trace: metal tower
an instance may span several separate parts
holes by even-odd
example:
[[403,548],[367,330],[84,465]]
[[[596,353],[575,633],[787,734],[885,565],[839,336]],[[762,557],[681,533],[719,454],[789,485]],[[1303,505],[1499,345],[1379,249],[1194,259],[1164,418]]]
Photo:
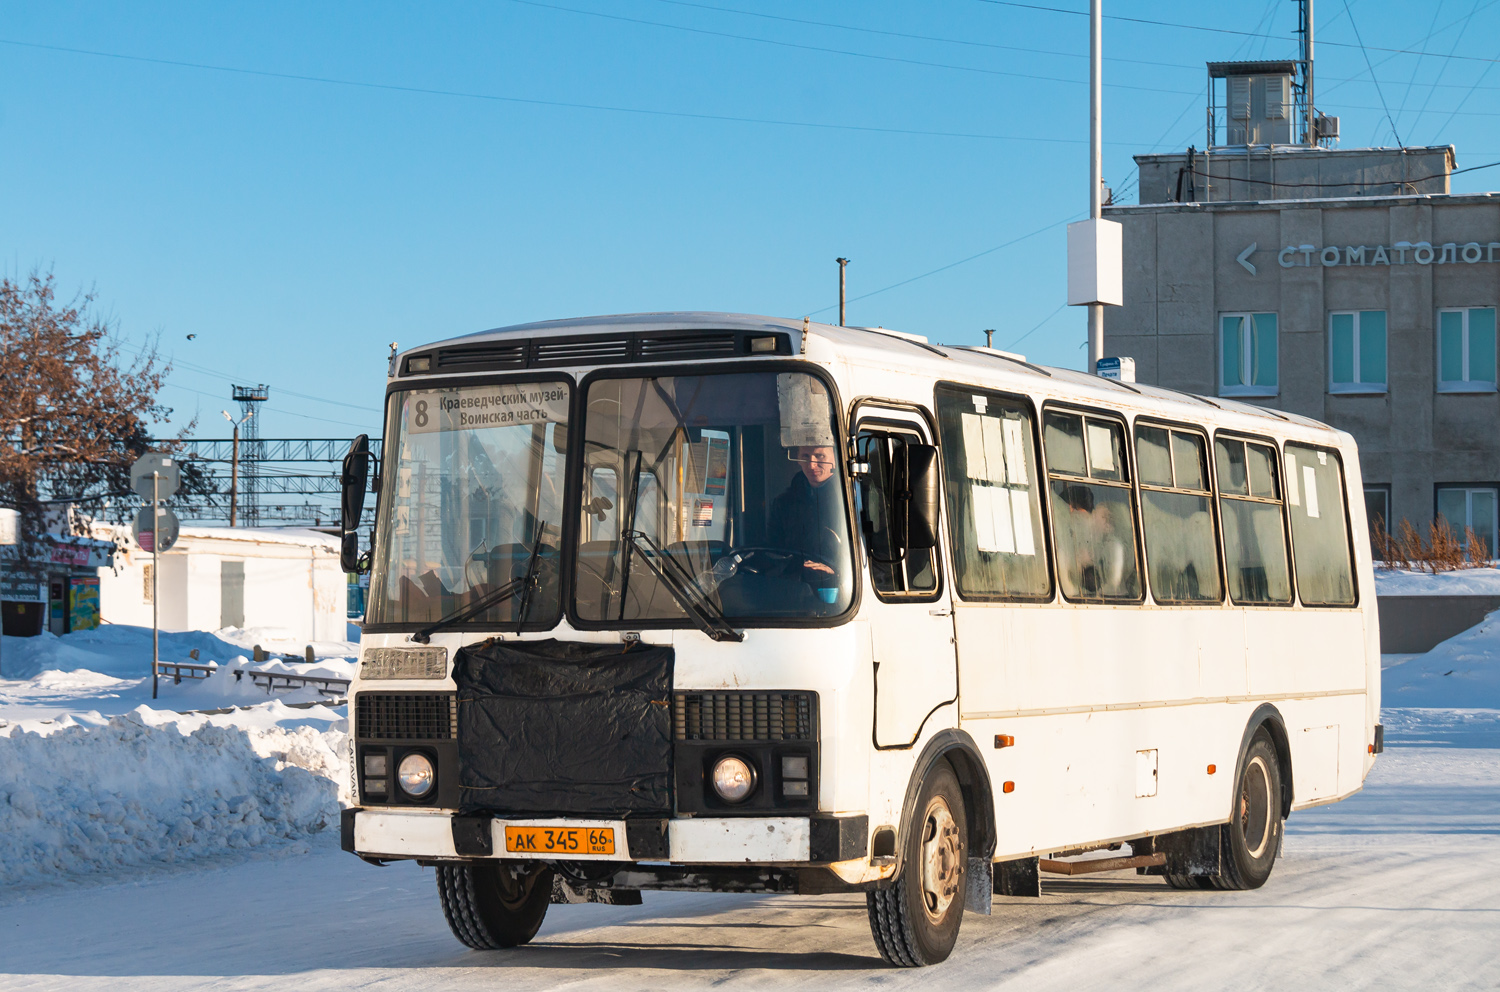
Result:
[[264,446],[260,438],[259,426],[261,418],[258,406],[268,400],[268,385],[261,384],[256,386],[232,385],[232,399],[240,405],[242,419],[238,497],[238,514],[242,526],[258,526],[260,522],[259,502],[260,482],[260,464],[264,458]]

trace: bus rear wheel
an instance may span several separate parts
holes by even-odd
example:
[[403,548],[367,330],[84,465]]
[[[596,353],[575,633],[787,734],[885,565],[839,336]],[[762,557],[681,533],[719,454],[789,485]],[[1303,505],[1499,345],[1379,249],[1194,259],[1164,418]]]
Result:
[[1222,828],[1222,871],[1210,877],[1215,888],[1229,890],[1257,889],[1268,880],[1279,852],[1283,827],[1282,784],[1277,752],[1268,734],[1263,730],[1255,735],[1245,753],[1234,795],[1230,822]]
[[966,818],[961,788],[951,767],[943,760],[927,776],[914,809],[912,822],[907,824],[901,871],[893,887],[867,893],[867,908],[872,934],[881,956],[890,964],[903,967],[926,966],[944,961],[954,947],[965,907],[967,840]]
[[502,863],[437,865],[436,869],[438,890],[445,917],[456,938],[467,946],[477,950],[509,948],[525,944],[535,936],[547,912],[552,890],[552,872],[539,865],[514,869]]

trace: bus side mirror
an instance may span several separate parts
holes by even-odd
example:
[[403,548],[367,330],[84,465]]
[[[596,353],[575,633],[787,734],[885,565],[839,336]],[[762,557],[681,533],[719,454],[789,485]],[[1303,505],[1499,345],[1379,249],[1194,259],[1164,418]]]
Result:
[[938,447],[930,445],[909,443],[903,446],[905,454],[905,484],[899,488],[903,497],[906,527],[905,550],[929,550],[937,545],[940,497]]
[[340,559],[343,571],[356,574],[361,570],[358,530],[364,506],[365,494],[369,486],[369,475],[371,456],[368,435],[362,434],[354,439],[342,463],[341,482],[341,536]]

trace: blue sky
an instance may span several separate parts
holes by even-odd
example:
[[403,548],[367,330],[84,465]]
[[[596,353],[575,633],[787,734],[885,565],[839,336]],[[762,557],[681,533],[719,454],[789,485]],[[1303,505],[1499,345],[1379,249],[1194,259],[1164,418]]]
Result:
[[[1046,10],[980,0],[923,3],[750,0],[497,0],[480,4],[4,4],[0,30],[0,257],[9,276],[50,268],[65,292],[91,288],[129,348],[155,336],[176,366],[164,395],[178,427],[198,415],[198,436],[226,436],[229,382],[271,384],[263,437],[340,437],[377,429],[388,342],[414,343],[519,321],[640,310],[700,308],[834,319],[838,255],[849,256],[850,322],[904,328],[947,342],[981,342],[983,327],[1037,361],[1079,367],[1085,321],[1064,300],[1065,222],[1087,211],[1087,21],[1084,0],[1037,0]],[[1497,56],[1500,1],[1318,0],[1318,106],[1343,120],[1344,147],[1406,143],[1455,143],[1461,168],[1500,159]],[[1296,57],[1292,0],[1106,2],[1106,14],[1217,30],[1106,20],[1105,179],[1133,201],[1134,153],[1203,144],[1204,61]],[[1455,191],[1494,189],[1499,169],[1455,176]]]

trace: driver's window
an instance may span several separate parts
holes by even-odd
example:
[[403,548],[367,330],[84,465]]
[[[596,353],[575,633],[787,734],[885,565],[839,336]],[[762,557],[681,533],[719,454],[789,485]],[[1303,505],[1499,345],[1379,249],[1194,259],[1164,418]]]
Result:
[[895,511],[899,466],[904,464],[904,448],[909,443],[921,443],[916,434],[867,428],[858,433],[857,453],[861,468],[856,491],[857,512],[874,589],[881,595],[928,595],[938,588],[932,549],[901,551],[904,541],[903,526]]

